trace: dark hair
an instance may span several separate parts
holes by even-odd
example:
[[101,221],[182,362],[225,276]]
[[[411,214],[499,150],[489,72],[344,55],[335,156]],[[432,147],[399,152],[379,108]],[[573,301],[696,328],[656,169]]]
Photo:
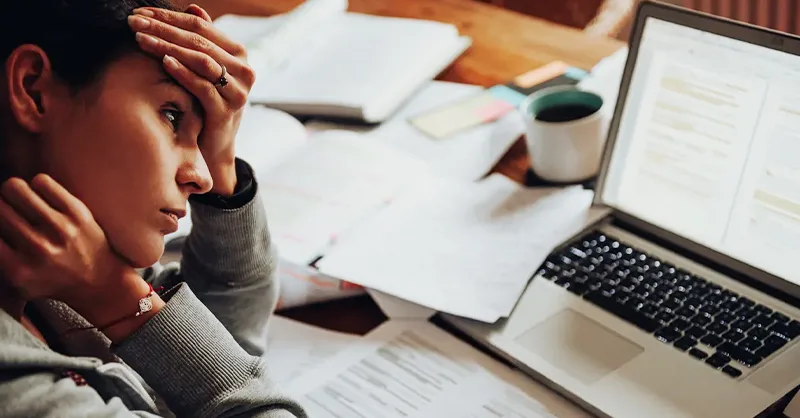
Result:
[[42,48],[49,57],[54,73],[73,89],[80,89],[96,81],[109,64],[124,54],[138,49],[133,33],[127,23],[127,18],[134,9],[141,7],[154,7],[177,10],[170,0],[0,0],[0,52],[4,62],[16,48],[24,44],[35,44]]

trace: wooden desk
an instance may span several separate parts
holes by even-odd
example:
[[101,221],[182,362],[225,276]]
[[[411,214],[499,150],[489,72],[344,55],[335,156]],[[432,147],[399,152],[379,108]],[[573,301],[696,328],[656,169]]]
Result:
[[[486,87],[507,82],[517,75],[556,60],[561,60],[573,65],[587,69],[622,46],[621,42],[610,38],[590,36],[581,31],[471,0],[350,0],[350,11],[389,16],[430,19],[455,24],[461,33],[473,38],[473,46],[438,78],[442,80],[482,85]],[[383,322],[385,317],[374,303],[366,296],[284,311],[282,314],[301,321],[341,331],[363,334]],[[300,4],[303,0],[194,0],[202,7],[206,8],[213,18],[229,13],[248,15],[270,15],[287,11]],[[498,165],[495,170],[523,183],[528,164],[525,145],[520,139]]]

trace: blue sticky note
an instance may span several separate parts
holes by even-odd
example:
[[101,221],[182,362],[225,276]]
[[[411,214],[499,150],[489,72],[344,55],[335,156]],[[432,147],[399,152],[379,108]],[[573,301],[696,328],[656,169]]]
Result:
[[489,88],[488,91],[492,96],[500,100],[502,100],[510,104],[515,107],[519,106],[526,97],[526,95],[505,85],[496,85]]

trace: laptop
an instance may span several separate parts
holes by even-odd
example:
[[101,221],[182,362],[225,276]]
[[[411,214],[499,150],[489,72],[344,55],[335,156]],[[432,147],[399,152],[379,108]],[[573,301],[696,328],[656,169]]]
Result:
[[800,286],[800,38],[663,4],[645,1],[637,10],[634,32],[597,184],[594,205],[608,212],[600,222],[569,238],[551,254],[533,278],[510,316],[492,325],[448,315],[440,317],[446,324],[598,415],[614,417],[676,417],[731,418],[756,416],[800,383]]

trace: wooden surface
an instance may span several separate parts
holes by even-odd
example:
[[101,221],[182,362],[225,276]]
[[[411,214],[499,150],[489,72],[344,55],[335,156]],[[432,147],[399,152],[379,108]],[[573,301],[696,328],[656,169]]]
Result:
[[[579,30],[570,28],[480,2],[469,0],[350,0],[350,11],[380,15],[435,20],[455,24],[461,33],[473,39],[473,46],[437,79],[481,85],[486,87],[507,82],[520,74],[556,60],[587,69],[622,46],[621,42],[605,37],[588,35]],[[367,296],[283,311],[283,315],[334,330],[364,334],[385,320],[380,310]],[[194,0],[215,18],[224,14],[269,15],[285,12],[299,4],[301,0]],[[528,165],[525,145],[520,139],[494,170],[522,183]]]

